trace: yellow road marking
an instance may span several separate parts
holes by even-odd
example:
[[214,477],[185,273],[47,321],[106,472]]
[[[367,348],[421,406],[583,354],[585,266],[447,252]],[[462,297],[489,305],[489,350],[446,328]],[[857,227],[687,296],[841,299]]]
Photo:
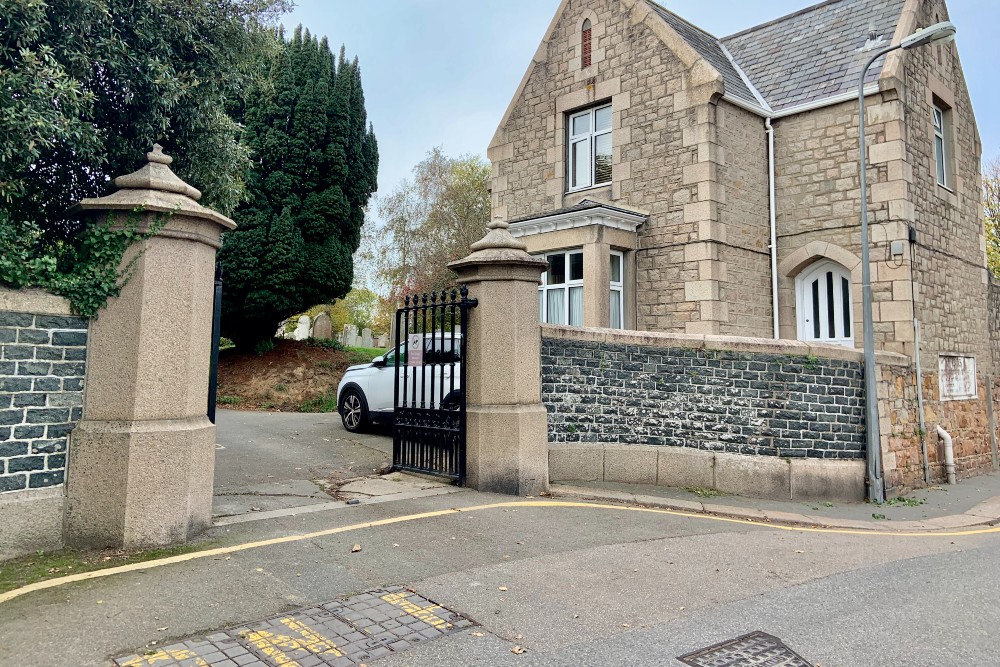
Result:
[[441,627],[449,625],[446,621],[433,614],[434,611],[441,608],[440,605],[432,604],[426,607],[422,607],[408,600],[406,593],[397,593],[381,596],[382,600],[400,608],[408,614],[435,627]]
[[82,581],[142,570],[209,557],[224,555],[252,549],[313,539],[363,529],[443,516],[493,509],[529,507],[538,508],[584,508],[661,514],[696,519],[739,524],[784,531],[873,536],[933,538],[970,536],[1000,532],[1000,526],[954,531],[928,532],[903,532],[792,526],[668,509],[603,504],[577,501],[510,501],[459,508],[453,508],[389,518],[321,530],[303,534],[291,535],[230,546],[211,549],[56,578],[38,582],[0,594],[0,604],[28,593]]
[[337,657],[343,656],[333,641],[327,639],[303,623],[290,617],[280,619],[280,623],[299,635],[300,639],[263,630],[258,630],[247,633],[244,637],[263,653],[271,658],[279,665],[285,665],[289,667],[300,667],[299,663],[287,656],[284,651],[304,650],[313,654],[330,655]]
[[145,667],[155,665],[161,662],[172,662],[184,660],[195,659],[191,667],[209,667],[209,664],[204,660],[196,655],[193,651],[186,649],[166,651],[161,650],[149,655],[138,657],[121,664],[121,667]]

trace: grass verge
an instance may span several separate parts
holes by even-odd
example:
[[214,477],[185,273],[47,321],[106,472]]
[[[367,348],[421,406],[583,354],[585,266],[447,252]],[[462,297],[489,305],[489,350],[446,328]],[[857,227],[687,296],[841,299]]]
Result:
[[205,542],[197,545],[186,544],[174,547],[152,549],[143,551],[106,550],[96,551],[81,551],[66,549],[53,552],[38,551],[34,554],[0,562],[0,593],[16,589],[37,582],[64,576],[146,561],[188,553],[206,548]]

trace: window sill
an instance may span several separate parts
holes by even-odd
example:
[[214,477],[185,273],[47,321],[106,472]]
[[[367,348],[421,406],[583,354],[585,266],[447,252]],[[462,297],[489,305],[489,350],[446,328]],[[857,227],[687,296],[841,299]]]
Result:
[[952,188],[946,185],[942,184],[938,182],[937,184],[936,182],[937,187],[946,191],[952,195],[954,195],[957,193]]
[[612,185],[611,181],[603,183],[597,185],[589,186],[583,188],[569,189],[565,192],[566,195],[581,193],[594,190],[599,190],[608,188]]

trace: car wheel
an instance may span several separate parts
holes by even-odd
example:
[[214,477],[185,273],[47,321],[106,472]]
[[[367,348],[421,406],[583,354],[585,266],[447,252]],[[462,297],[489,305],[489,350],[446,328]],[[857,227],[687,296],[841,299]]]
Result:
[[341,398],[339,411],[342,418],[342,422],[345,429],[350,432],[359,432],[365,429],[369,423],[368,407],[365,398],[361,392],[352,388],[344,391]]
[[459,410],[461,406],[461,402],[462,398],[460,390],[455,390],[448,393],[441,402],[441,409],[446,410]]

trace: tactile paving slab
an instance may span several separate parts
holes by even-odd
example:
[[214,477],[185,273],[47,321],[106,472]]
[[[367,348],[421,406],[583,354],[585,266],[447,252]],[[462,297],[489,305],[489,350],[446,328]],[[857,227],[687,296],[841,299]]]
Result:
[[399,586],[372,591],[215,633],[200,639],[187,640],[145,652],[117,658],[114,663],[119,667],[263,667],[350,667],[393,653],[404,651],[417,644],[474,626],[475,622],[416,593]]
[[814,667],[789,648],[777,637],[758,631],[678,657],[680,661],[693,667]]

